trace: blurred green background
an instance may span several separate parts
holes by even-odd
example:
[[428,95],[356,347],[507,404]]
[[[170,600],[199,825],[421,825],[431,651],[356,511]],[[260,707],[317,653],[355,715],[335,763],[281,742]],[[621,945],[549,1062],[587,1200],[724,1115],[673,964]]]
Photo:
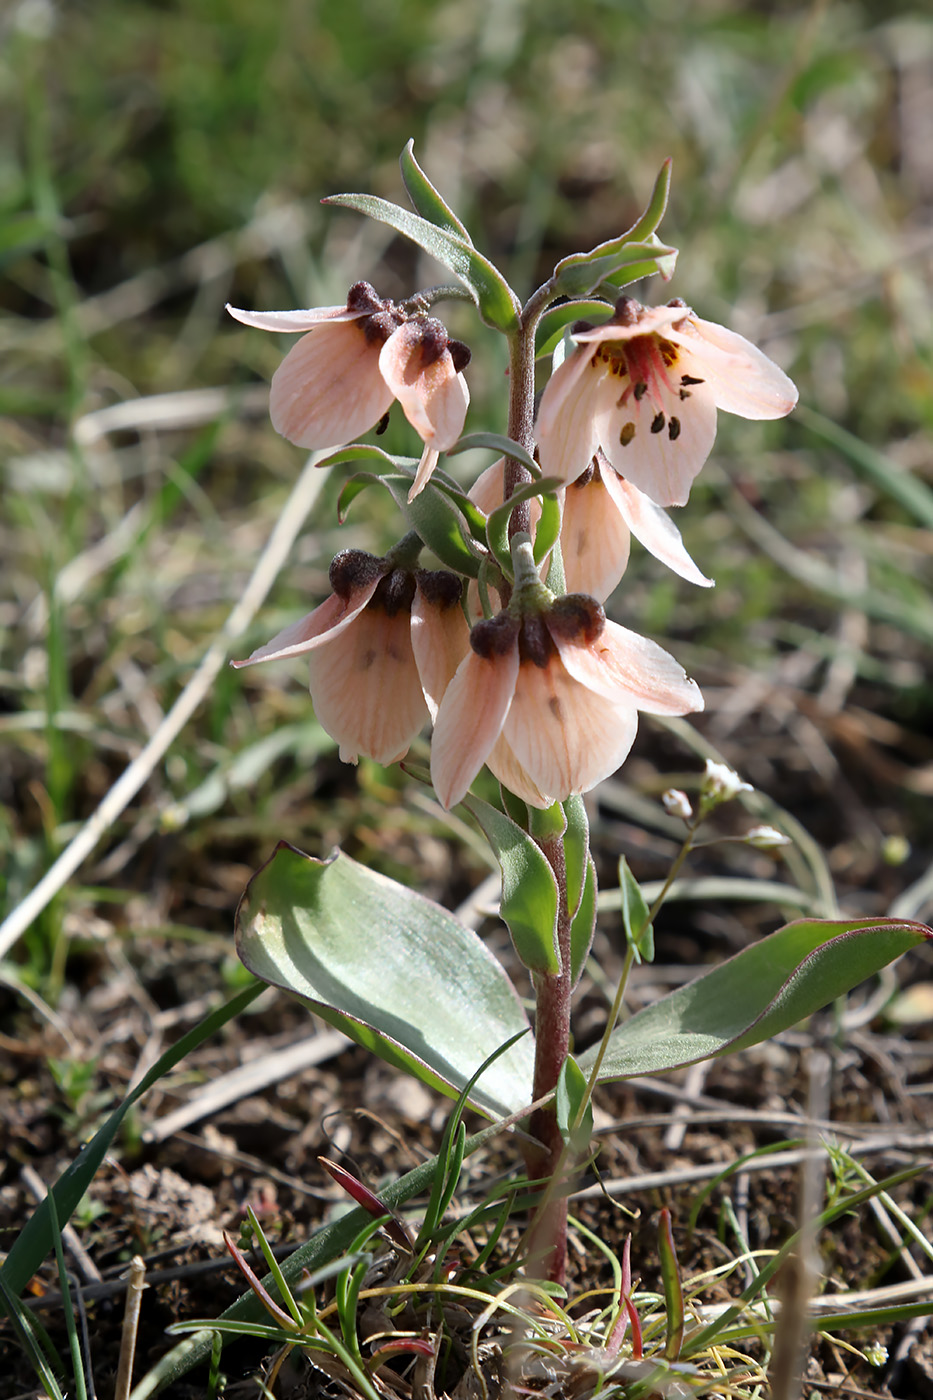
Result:
[[[320,208],[323,195],[356,189],[403,201],[397,158],[409,137],[423,166],[522,296],[529,294],[562,255],[620,233],[640,211],[663,158],[673,156],[674,192],[661,234],[682,250],[674,282],[640,292],[648,300],[675,296],[755,340],[798,381],[803,409],[786,423],[759,425],[721,417],[716,452],[677,523],[716,591],[691,590],[638,550],[611,607],[618,619],[665,642],[703,684],[709,710],[699,725],[733,764],[816,831],[850,908],[882,912],[927,869],[933,787],[931,393],[933,214],[933,20],[923,5],[585,0],[278,0],[164,0],[7,0],[0,16],[0,457],[3,471],[0,717],[3,896],[11,908],[54,858],[167,712],[239,595],[304,459],[274,434],[251,387],[267,383],[284,342],[230,322],[223,303],[269,308],[339,303],[357,277],[396,297],[433,278],[416,252],[353,214]],[[101,933],[227,931],[242,881],[281,835],[319,854],[336,839],[388,871],[458,895],[478,876],[449,855],[446,824],[400,773],[361,764],[358,784],[313,722],[300,663],[237,675],[225,670],[152,779],[25,941],[20,970],[48,987],[64,976],[66,950]],[[368,494],[341,528],[335,521],[336,472],[250,632],[234,649],[240,656],[326,596],[326,565],[342,544],[385,545],[402,531],[389,503]],[[470,428],[504,431],[503,346],[462,309],[449,322],[474,348]],[[648,732],[617,784],[617,848],[637,841],[625,797],[656,793],[655,763],[697,769],[682,747],[653,748]],[[189,414],[191,399],[148,402],[205,387],[238,392]],[[392,423],[389,448],[417,450],[406,424]],[[94,413],[124,403],[132,411],[109,425]],[[647,873],[661,860],[648,842]]]

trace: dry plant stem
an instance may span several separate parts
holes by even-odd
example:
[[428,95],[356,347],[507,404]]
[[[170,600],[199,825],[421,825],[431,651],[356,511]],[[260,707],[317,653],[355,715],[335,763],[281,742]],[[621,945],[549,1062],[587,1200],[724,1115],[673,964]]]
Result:
[[[554,976],[541,975],[535,978],[536,1002],[534,1101],[553,1091],[569,1049],[571,994],[570,921],[567,898],[565,857],[562,837],[552,837],[538,842],[554,873],[558,889],[557,940],[561,970]],[[533,1113],[530,1122],[530,1133],[542,1147],[528,1150],[526,1164],[532,1178],[549,1177],[548,1187],[530,1230],[527,1245],[528,1254],[545,1250],[548,1277],[559,1284],[564,1281],[566,1269],[567,1202],[565,1197],[553,1198],[554,1178],[563,1160],[564,1148],[553,1102]]]
[[130,1393],[143,1291],[145,1287],[146,1266],[142,1258],[137,1255],[130,1261],[129,1274],[117,1376],[114,1391],[114,1400],[126,1400]]

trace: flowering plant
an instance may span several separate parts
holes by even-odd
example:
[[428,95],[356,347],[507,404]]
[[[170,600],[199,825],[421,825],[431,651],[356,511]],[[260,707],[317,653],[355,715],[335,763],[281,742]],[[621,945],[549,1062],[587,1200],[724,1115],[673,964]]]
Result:
[[[277,431],[301,447],[331,452],[319,465],[366,464],[342,488],[342,507],[374,480],[388,488],[407,524],[400,541],[382,557],[345,549],[330,565],[331,596],[237,666],[307,655],[314,711],[347,760],[399,761],[430,717],[433,734],[429,779],[443,808],[461,804],[485,833],[502,870],[501,914],[535,990],[533,1035],[518,991],[475,933],[433,902],[337,853],[320,861],[284,842],[249,885],[237,915],[239,956],[258,977],[296,992],[322,1017],[385,1059],[495,1118],[526,1121],[522,1148],[529,1177],[546,1183],[528,1238],[528,1257],[554,1281],[565,1274],[565,1220],[559,1179],[588,1148],[591,1091],[602,1080],[665,1070],[760,1041],[807,1015],[920,941],[927,931],[910,922],[807,919],[787,926],[616,1027],[630,966],[652,956],[652,920],[705,818],[748,786],[715,761],[702,779],[696,812],[685,792],[670,791],[664,805],[685,824],[682,850],[652,908],[622,861],[619,894],[629,951],[602,1042],[575,1059],[570,1053],[571,996],[589,954],[596,919],[597,884],[583,796],[623,764],[635,738],[639,712],[676,718],[703,710],[702,692],[664,648],[607,617],[605,603],[624,574],[632,534],[685,581],[710,587],[665,509],[683,505],[713,445],[718,409],[757,420],[790,413],[797,393],[785,373],[737,333],[700,319],[680,298],[648,309],[623,291],[632,282],[673,274],[676,251],[658,238],[671,175],[665,163],[644,214],[626,234],[563,260],[523,305],[419,167],[409,144],[400,163],[412,211],[364,194],[327,200],[381,221],[432,255],[459,280],[393,304],[362,280],[349,289],[345,306],[286,312],[230,310],[238,320],[266,330],[304,332],[272,379],[271,414]],[[466,346],[449,336],[434,309],[450,298],[469,299],[487,330],[507,337],[510,364],[507,432],[462,437],[469,402]],[[381,423],[396,401],[422,442],[420,458],[399,457],[353,440]],[[439,466],[440,457],[470,446],[498,457],[469,488]],[[501,784],[498,803],[485,802],[470,789],[484,763]],[[786,837],[761,825],[747,839],[773,847]],[[535,414],[536,366],[552,365]]]

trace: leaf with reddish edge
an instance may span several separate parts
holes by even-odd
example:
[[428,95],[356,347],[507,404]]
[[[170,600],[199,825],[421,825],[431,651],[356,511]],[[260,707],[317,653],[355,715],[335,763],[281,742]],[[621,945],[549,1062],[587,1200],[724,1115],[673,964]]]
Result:
[[431,1358],[435,1357],[436,1351],[434,1343],[428,1339],[416,1338],[400,1338],[383,1343],[374,1350],[368,1363],[369,1369],[374,1370],[384,1361],[398,1355],[413,1355]]
[[388,1217],[383,1227],[387,1235],[402,1249],[408,1253],[412,1252],[413,1244],[412,1238],[403,1221],[374,1193],[357,1178],[341,1166],[320,1155],[318,1161],[337,1184],[349,1194],[353,1200],[376,1218]]
[[674,1245],[670,1210],[665,1208],[660,1212],[659,1229],[659,1258],[665,1302],[667,1329],[664,1356],[668,1361],[676,1361],[682,1349],[685,1325],[683,1292],[679,1266]]
[[[933,937],[933,930],[913,921],[883,920],[798,920],[759,941],[628,1019],[613,1032],[600,1072],[600,1081],[657,1073],[755,1045],[800,1022],[911,949]],[[579,1056],[580,1067],[587,1073],[594,1062],[597,1046]]]
[[619,1291],[620,1313],[606,1344],[606,1351],[609,1356],[614,1356],[620,1348],[625,1336],[627,1325],[631,1325],[632,1333],[632,1358],[638,1360],[643,1357],[643,1342],[640,1318],[632,1298],[631,1245],[631,1235],[628,1235],[624,1243],[621,1264],[621,1278]]
[[248,1262],[245,1256],[228,1233],[224,1232],[223,1236],[225,1244],[235,1263],[247,1282],[252,1291],[276,1322],[289,1332],[299,1331],[299,1324],[275,1302]]

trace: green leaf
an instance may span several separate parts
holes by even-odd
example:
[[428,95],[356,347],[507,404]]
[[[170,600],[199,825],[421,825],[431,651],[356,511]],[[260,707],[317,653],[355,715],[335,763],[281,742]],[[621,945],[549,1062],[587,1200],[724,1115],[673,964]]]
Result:
[[659,1259],[665,1303],[666,1325],[666,1335],[664,1355],[668,1361],[675,1361],[679,1358],[683,1344],[685,1324],[684,1298],[680,1270],[674,1243],[670,1211],[666,1207],[661,1211],[659,1225]]
[[[407,501],[412,480],[406,475],[390,472],[378,473],[360,472],[351,477],[342,489],[338,501],[338,515],[342,522],[350,504],[367,486],[378,483],[388,490],[410,525],[424,543],[445,565],[459,573],[477,577],[482,560],[477,548],[470,538],[470,529],[460,508],[461,499],[438,484],[429,483],[412,502]],[[485,518],[476,510],[477,523],[485,527]]]
[[564,840],[568,911],[572,916],[576,911],[582,897],[586,875],[586,864],[589,852],[589,826],[584,798],[580,795],[573,795],[564,801],[563,805],[566,821]]
[[530,470],[535,478],[539,478],[541,474],[540,466],[519,443],[504,435],[488,432],[476,432],[460,438],[456,444],[448,450],[447,455],[452,456],[464,451],[474,449],[489,449],[494,451],[500,456],[513,458]]
[[535,563],[540,565],[553,548],[560,534],[562,520],[560,504],[556,496],[545,494],[541,496],[541,514],[535,529],[533,552]]
[[406,190],[417,213],[440,229],[456,236],[472,247],[472,240],[464,226],[428,179],[413,155],[414,140],[409,140],[400,158],[401,173]]
[[[247,988],[208,1016],[164,1053],[139,1083],[110,1115],[102,1126],[63,1173],[53,1188],[56,1218],[63,1225],[70,1218],[106,1155],[127,1112],[148,1089],[190,1053],[246,1008],[264,989],[257,983]],[[48,1197],[36,1209],[14,1242],[0,1269],[0,1276],[7,1291],[18,1297],[54,1246],[54,1234]]]
[[633,949],[636,962],[652,962],[654,958],[654,935],[653,926],[649,921],[649,909],[645,901],[640,887],[627,864],[626,858],[622,856],[619,861],[619,875],[622,919],[627,942]]
[[643,262],[634,262],[626,264],[616,273],[608,277],[604,283],[594,289],[599,295],[614,296],[625,286],[649,276],[658,275],[666,282],[672,279],[676,266],[679,251],[665,247],[655,236],[645,241],[654,254]]
[[553,352],[561,340],[568,325],[583,320],[596,325],[602,324],[613,314],[614,303],[600,300],[571,300],[550,308],[543,314],[538,323],[536,333],[536,358],[540,358]]
[[585,254],[573,254],[561,260],[555,269],[554,294],[571,297],[588,296],[608,281],[617,287],[649,275],[661,273],[669,280],[678,251],[653,237],[637,242],[630,241],[628,234],[619,238],[607,241]]
[[670,157],[663,162],[655,183],[648,205],[641,217],[625,236],[632,241],[641,240],[654,235],[662,220],[668,204],[671,183],[672,161]]
[[591,857],[587,857],[584,884],[579,904],[572,918],[570,935],[571,957],[571,988],[575,987],[579,981],[591,947],[595,931],[597,911],[597,881],[595,865]]
[[492,847],[502,872],[501,917],[508,927],[517,953],[522,962],[534,972],[553,975],[561,970],[556,941],[558,890],[552,869],[536,842],[507,815],[469,794],[462,803],[478,822]]
[[[902,954],[933,936],[927,927],[911,921],[879,920],[845,921],[803,920],[792,922],[630,1018],[613,1032],[599,1078],[608,1080],[662,1072],[759,1043],[792,1026],[846,992]],[[583,1070],[593,1063],[595,1048],[579,1057]]]
[[[337,852],[325,860],[315,859],[281,841],[271,859],[251,880],[237,910],[237,951],[246,966],[264,981],[295,993],[326,1021],[386,1061],[447,1093],[457,1094],[493,1048],[528,1026],[514,986],[480,938],[434,902]],[[508,1114],[529,1102],[534,1048],[526,1038],[495,1062],[480,1079],[469,1097],[474,1106],[493,1117]]]
[[353,209],[393,228],[419,246],[463,280],[474,295],[483,320],[495,328],[507,333],[516,332],[520,321],[521,307],[513,291],[495,266],[462,238],[386,200],[363,194],[341,194],[324,199],[322,203]]
[[486,519],[486,536],[490,549],[503,571],[510,578],[512,574],[512,564],[508,531],[509,522],[514,506],[523,501],[538,497],[543,497],[549,492],[556,492],[562,484],[555,478],[542,478],[522,485],[501,505],[491,512]]
[[[572,1056],[568,1055],[561,1068],[556,1088],[554,1105],[556,1121],[564,1143],[579,1155],[588,1151],[594,1128],[593,1106],[587,1095],[587,1079]],[[578,1114],[582,1114],[579,1123],[575,1125]]]

